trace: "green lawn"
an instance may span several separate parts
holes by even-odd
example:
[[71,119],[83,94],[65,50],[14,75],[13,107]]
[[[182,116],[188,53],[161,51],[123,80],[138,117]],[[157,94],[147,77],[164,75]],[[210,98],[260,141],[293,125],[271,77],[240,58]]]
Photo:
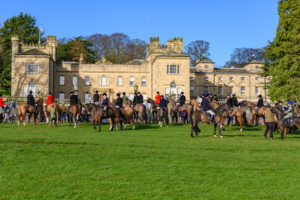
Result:
[[199,137],[190,138],[190,125],[180,125],[160,128],[156,125],[138,126],[136,130],[114,131],[109,133],[107,124],[101,133],[94,131],[89,124],[84,124],[78,129],[64,125],[48,128],[45,124],[33,125],[17,128],[16,124],[0,124],[0,199],[100,199],[152,199],[216,199],[220,200],[235,199],[300,199],[300,136],[299,131],[295,134],[289,135],[283,140],[279,140],[279,134],[275,134],[275,140],[263,139],[263,126],[245,128],[241,134],[237,126],[229,128],[223,133],[224,139],[212,137],[213,126],[200,125],[202,131]]

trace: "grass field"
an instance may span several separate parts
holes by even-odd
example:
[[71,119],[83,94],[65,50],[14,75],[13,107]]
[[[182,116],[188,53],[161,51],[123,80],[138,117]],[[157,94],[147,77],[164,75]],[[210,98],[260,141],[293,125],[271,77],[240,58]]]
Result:
[[138,126],[136,131],[130,130],[109,132],[107,124],[101,133],[94,131],[89,124],[83,124],[79,130],[65,125],[49,128],[45,124],[33,125],[17,128],[15,124],[0,124],[0,199],[121,199],[152,199],[264,199],[300,199],[300,136],[299,131],[295,134],[289,135],[283,140],[279,140],[279,134],[275,134],[275,140],[263,139],[263,126],[245,128],[244,132],[240,133],[238,127],[229,127],[224,133],[224,139],[212,137],[213,126],[200,125],[202,132],[199,137],[190,138],[190,125],[180,125],[160,128],[156,125]]

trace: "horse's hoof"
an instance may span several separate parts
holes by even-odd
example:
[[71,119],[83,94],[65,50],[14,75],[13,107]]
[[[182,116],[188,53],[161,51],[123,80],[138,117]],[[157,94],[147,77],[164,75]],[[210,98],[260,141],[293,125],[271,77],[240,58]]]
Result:
[[217,138],[217,135],[212,135],[216,138]]
[[223,139],[223,136],[221,134],[220,138]]

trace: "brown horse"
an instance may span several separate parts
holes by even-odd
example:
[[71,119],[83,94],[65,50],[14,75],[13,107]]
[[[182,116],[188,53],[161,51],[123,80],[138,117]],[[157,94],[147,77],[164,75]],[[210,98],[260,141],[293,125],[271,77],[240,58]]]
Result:
[[195,99],[191,99],[191,105],[193,106],[194,110],[194,111],[199,110],[200,110],[200,103]]
[[236,117],[236,118],[238,122],[240,127],[240,131],[242,132],[243,128],[243,114],[246,108],[234,107],[233,106],[232,111],[229,116],[230,118],[235,117]]
[[[101,107],[91,103],[90,103],[86,105],[87,112],[88,114],[92,114],[93,122],[93,127],[96,131],[96,122],[99,126],[99,132],[101,132],[101,127],[103,119],[108,118],[110,119],[110,131],[114,131],[113,130],[115,123],[115,118],[119,118],[118,111],[114,108],[109,108],[108,112],[108,116],[104,115],[106,114],[106,111]],[[122,123],[121,125],[121,130],[122,128]]]
[[287,135],[287,130],[288,128],[291,129],[294,127],[300,128],[300,117],[296,115],[294,118],[293,122],[289,124],[286,124],[283,120],[284,116],[286,115],[283,110],[280,109],[276,107],[274,108],[272,108],[272,112],[273,112],[276,114],[276,118],[277,126],[280,130],[281,136],[280,138],[282,139],[284,138],[284,134]]
[[186,111],[188,115],[188,119],[189,117],[188,121],[191,121],[191,115],[193,108],[192,104],[185,104],[181,106],[180,105],[177,109],[176,101],[172,99],[169,99],[169,102],[171,107],[172,113],[173,111],[175,115],[178,115],[178,112],[181,112]]
[[[134,130],[135,128],[134,115],[134,111],[133,107],[132,107],[128,104],[123,104],[123,106],[121,108],[116,108],[116,111],[119,113],[118,109],[119,109],[124,118],[124,119],[126,122],[124,128],[125,130],[126,128],[131,122],[133,125],[132,129]],[[121,127],[122,127],[122,122],[120,117],[122,116],[117,115],[117,118],[115,118],[115,121],[120,123]],[[117,106],[115,106],[116,100],[113,100],[112,104],[114,108],[115,107]],[[116,125],[116,129],[118,129],[117,124]]]
[[213,110],[219,107],[220,106],[219,102],[213,99],[213,100],[210,101],[210,106]]
[[137,105],[132,105],[132,101],[130,100],[128,100],[128,105],[132,106],[133,110],[134,110],[134,114],[137,114],[137,116],[139,120],[142,124],[145,124],[146,122],[146,110],[145,106],[141,103],[135,104]]
[[46,106],[46,104],[45,106],[46,101],[43,101],[43,111],[46,118],[46,123],[50,122],[49,119],[49,117],[50,111],[53,105],[56,111],[57,122],[58,120],[59,122],[59,109],[60,111],[58,103],[54,102],[53,103]]
[[158,111],[158,118],[160,127],[164,126],[163,125],[163,121],[165,121],[167,128],[169,124],[168,108],[159,108]]
[[37,105],[37,112],[34,113],[34,106],[30,105],[26,104],[28,103],[23,104],[19,104],[18,106],[17,123],[19,127],[20,125],[20,118],[22,118],[22,122],[24,126],[26,125],[25,121],[26,113],[29,113],[28,120],[29,123],[32,115],[33,113],[34,115],[34,124],[37,124],[37,119],[40,112],[42,110],[43,100],[41,97],[36,103]]
[[153,122],[157,122],[158,120],[158,106],[154,101],[153,99],[149,98],[146,100],[148,101],[146,102],[151,104],[151,108],[150,113],[152,116]]
[[[216,132],[217,127],[218,129],[220,138],[223,138],[221,131],[224,121],[225,118],[229,116],[230,112],[229,108],[227,104],[223,104],[214,110],[215,111],[214,124],[214,137],[217,137]],[[199,131],[201,131],[199,127],[198,128],[198,123],[201,122],[203,123],[210,124],[210,120],[206,112],[197,110],[199,111],[197,111],[193,112],[192,117],[192,122],[191,120],[192,125],[191,130],[191,137],[193,137],[194,130],[197,136]]]
[[71,105],[69,109],[69,116],[71,120],[70,121],[69,125],[71,126],[72,120],[74,123],[74,128],[80,127],[79,124],[79,119],[81,114],[82,108],[82,104],[80,103],[72,105]]
[[240,106],[245,107],[251,108],[250,109],[252,116],[253,120],[253,124],[254,124],[258,125],[259,119],[260,117],[264,117],[264,111],[266,110],[266,106],[265,108],[264,106],[257,109],[257,110],[255,109],[256,105],[253,103],[249,101],[245,101],[247,100],[240,102]]

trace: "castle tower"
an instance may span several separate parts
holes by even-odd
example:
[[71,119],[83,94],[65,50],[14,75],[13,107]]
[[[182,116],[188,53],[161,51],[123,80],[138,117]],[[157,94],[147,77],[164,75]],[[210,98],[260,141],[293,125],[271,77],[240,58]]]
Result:
[[14,64],[15,58],[15,54],[18,54],[20,51],[20,37],[16,35],[14,35],[11,37],[12,45],[12,64]]
[[57,58],[57,43],[56,36],[47,36],[47,45],[49,52],[49,53],[51,57],[54,61],[55,62]]

